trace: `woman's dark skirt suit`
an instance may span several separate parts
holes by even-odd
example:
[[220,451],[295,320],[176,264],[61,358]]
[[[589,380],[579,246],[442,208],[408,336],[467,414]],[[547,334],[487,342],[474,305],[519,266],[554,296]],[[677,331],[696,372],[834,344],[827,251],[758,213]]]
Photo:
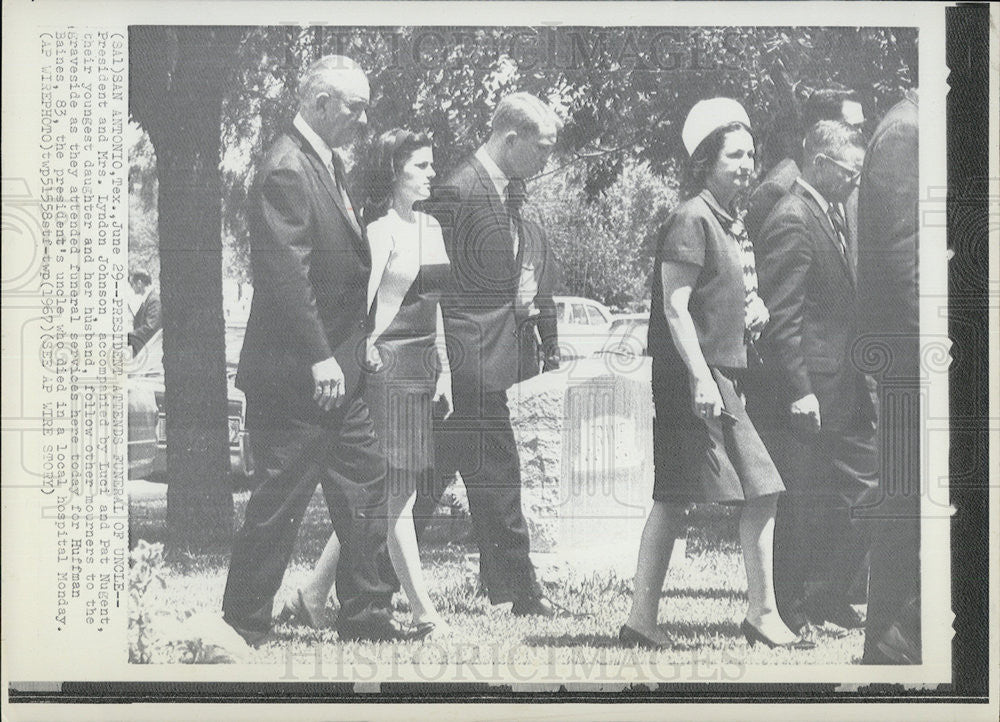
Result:
[[[654,429],[654,500],[675,503],[707,502],[734,503],[784,491],[780,476],[746,412],[739,382],[747,367],[744,266],[738,239],[728,229],[733,220],[706,190],[678,206],[662,230],[654,273],[649,342],[653,362],[652,377],[655,412]],[[674,344],[664,311],[661,264],[670,261],[690,264],[700,269],[688,304],[704,357],[718,386],[726,410],[732,417],[700,418],[694,413],[689,373]]]

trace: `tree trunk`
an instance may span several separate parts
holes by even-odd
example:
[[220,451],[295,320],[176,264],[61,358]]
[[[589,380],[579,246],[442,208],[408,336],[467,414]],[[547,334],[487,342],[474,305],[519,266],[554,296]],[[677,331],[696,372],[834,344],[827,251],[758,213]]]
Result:
[[147,129],[156,151],[159,188],[159,229],[160,281],[163,316],[168,491],[167,498],[168,544],[173,553],[191,548],[203,550],[228,546],[233,534],[233,504],[229,481],[224,317],[222,299],[221,183],[219,168],[222,96],[239,34],[232,28],[177,27],[133,30],[133,57],[141,52],[154,54],[144,59],[148,82],[132,73],[133,116]]

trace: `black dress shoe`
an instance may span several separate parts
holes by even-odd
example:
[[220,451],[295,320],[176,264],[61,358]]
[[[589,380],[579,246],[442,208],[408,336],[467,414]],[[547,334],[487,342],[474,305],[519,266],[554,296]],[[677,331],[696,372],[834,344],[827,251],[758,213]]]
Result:
[[224,621],[243,638],[246,643],[252,647],[257,647],[263,642],[270,633],[270,629],[265,630],[253,629],[243,626],[228,619],[223,617]]
[[579,616],[548,598],[544,596],[521,598],[514,601],[511,612],[516,616],[539,616],[547,618],[561,618]]
[[620,629],[618,637],[622,645],[632,647],[641,647],[647,649],[657,650],[670,648],[670,644],[662,644],[625,624]]
[[766,636],[745,618],[741,624],[741,630],[749,645],[752,647],[759,641],[770,649],[779,648],[798,650],[808,650],[813,649],[817,646],[814,642],[806,640],[800,637],[790,642],[781,644],[775,642]]
[[433,631],[434,623],[424,623],[415,627],[391,618],[387,618],[354,627],[346,627],[338,628],[338,634],[341,639],[352,641],[409,641],[422,639]]
[[877,650],[884,656],[887,664],[897,664],[916,665],[921,664],[922,657],[920,648],[917,643],[903,632],[899,624],[893,623],[881,636],[876,643]]
[[844,598],[824,598],[817,595],[812,595],[802,601],[801,610],[812,623],[820,625],[827,621],[847,629],[859,629],[865,626],[865,618],[850,605]]
[[413,636],[410,638],[413,640],[421,640],[430,636],[435,630],[437,625],[433,622],[428,621],[412,625]]

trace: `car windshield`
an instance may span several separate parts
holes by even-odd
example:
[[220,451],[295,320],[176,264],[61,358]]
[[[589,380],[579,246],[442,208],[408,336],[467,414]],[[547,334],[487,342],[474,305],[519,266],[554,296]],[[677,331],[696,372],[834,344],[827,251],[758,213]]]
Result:
[[607,320],[601,312],[596,307],[587,305],[586,309],[590,320],[591,325],[602,325],[608,322]]

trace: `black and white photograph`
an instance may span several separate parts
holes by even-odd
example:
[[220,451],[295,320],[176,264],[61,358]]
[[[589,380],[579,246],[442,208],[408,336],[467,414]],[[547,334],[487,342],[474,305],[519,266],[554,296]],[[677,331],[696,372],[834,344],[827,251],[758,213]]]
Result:
[[[355,4],[177,6],[36,31],[28,41],[40,55],[37,181],[4,171],[4,230],[35,239],[19,276],[5,274],[4,346],[14,332],[40,336],[15,380],[40,398],[5,414],[5,429],[40,428],[16,458],[30,481],[5,464],[5,527],[16,503],[48,525],[36,567],[47,640],[67,639],[67,657],[52,669],[80,670],[69,648],[93,641],[114,672],[8,673],[8,712],[40,713],[28,701],[181,702],[683,702],[981,702],[970,719],[995,708],[995,523],[995,422],[987,348],[999,298],[988,253],[996,175],[992,80],[955,37],[959,23],[988,55],[990,11],[951,16],[929,4],[787,4],[725,3],[456,3]],[[33,602],[19,595],[3,626],[23,626]],[[510,715],[532,720],[560,709],[527,707]],[[24,654],[25,632],[4,645]],[[39,309],[17,321],[7,307]]]

